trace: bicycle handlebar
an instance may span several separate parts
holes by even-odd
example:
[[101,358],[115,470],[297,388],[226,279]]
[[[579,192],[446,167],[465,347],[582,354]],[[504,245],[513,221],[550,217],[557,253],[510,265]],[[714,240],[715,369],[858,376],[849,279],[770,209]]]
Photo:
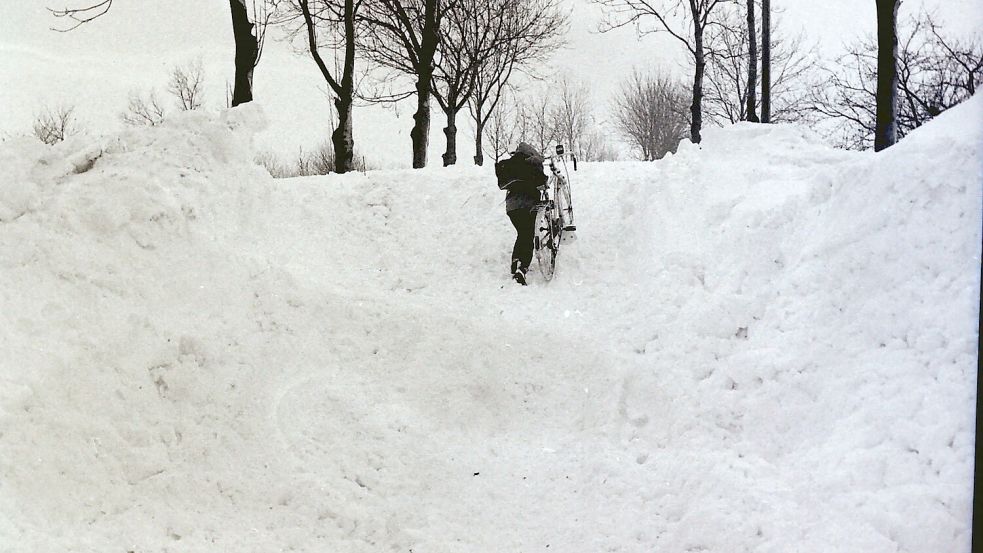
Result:
[[565,153],[563,154],[556,154],[544,157],[544,163],[549,163],[550,167],[553,172],[558,173],[558,169],[555,163],[557,160],[564,161],[568,158],[573,162],[575,172],[577,169],[577,160],[576,156],[571,153]]

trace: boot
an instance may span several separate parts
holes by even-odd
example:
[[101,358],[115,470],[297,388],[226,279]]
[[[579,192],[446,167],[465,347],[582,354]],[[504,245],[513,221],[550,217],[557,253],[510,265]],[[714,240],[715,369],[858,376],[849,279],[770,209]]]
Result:
[[520,284],[524,286],[527,284],[525,274],[525,269],[521,266],[521,262],[518,260],[512,260],[511,271],[513,280]]

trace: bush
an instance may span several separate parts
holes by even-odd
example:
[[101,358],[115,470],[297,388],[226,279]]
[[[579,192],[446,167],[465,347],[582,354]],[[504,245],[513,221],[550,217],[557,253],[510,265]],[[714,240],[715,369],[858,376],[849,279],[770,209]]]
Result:
[[[264,151],[257,154],[256,159],[257,163],[264,166],[273,178],[285,178],[303,176],[325,175],[334,172],[335,163],[332,143],[326,141],[310,150],[299,149],[297,156],[293,161],[285,161],[272,151]],[[368,170],[364,157],[356,150],[354,156],[354,171],[364,172]]]

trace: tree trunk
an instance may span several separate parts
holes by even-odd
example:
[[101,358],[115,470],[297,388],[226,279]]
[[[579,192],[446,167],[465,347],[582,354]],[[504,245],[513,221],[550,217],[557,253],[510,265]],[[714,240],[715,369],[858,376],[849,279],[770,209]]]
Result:
[[484,125],[480,123],[476,123],[475,136],[475,148],[474,163],[478,166],[483,166],[484,157],[483,154],[483,137]]
[[439,43],[439,16],[440,0],[424,0],[424,22],[420,37],[420,46],[417,51],[416,72],[417,110],[414,114],[414,126],[410,133],[412,144],[413,168],[426,168],[428,150],[430,126],[430,101],[432,81],[434,69],[434,59]]
[[253,25],[249,20],[244,0],[230,0],[235,47],[235,67],[234,88],[231,103],[232,107],[252,101],[252,78],[258,52],[257,40],[253,33]]
[[703,94],[702,87],[706,64],[702,54],[697,56],[693,90],[693,99],[690,110],[691,112],[691,141],[695,144],[699,144],[701,140],[702,116],[702,98]]
[[881,151],[897,142],[897,122],[896,118],[898,98],[897,47],[896,19],[899,0],[877,0],[878,46],[878,60],[876,106],[875,151]]
[[345,53],[343,73],[335,104],[338,117],[338,126],[332,134],[335,160],[335,169],[337,173],[345,173],[354,169],[353,161],[354,153],[354,143],[352,125],[352,112],[354,96],[355,50],[356,46],[354,0],[345,0],[344,11],[345,41]]
[[757,90],[757,47],[756,26],[754,9],[755,5],[755,0],[747,0],[747,18],[748,30],[749,58],[746,111],[748,121],[756,123],[760,122],[756,113],[757,103],[756,88]]
[[706,66],[705,55],[703,45],[703,33],[699,26],[698,18],[694,17],[696,21],[695,46],[695,69],[693,89],[693,98],[691,106],[691,141],[695,144],[701,143],[702,111],[703,83]]
[[430,76],[419,75],[417,86],[417,109],[413,116],[414,124],[410,134],[412,143],[412,168],[424,168],[427,164],[427,154],[430,125]]
[[761,123],[771,123],[771,40],[770,35],[771,19],[770,0],[762,0],[762,34],[761,85]]
[[474,106],[475,136],[475,148],[474,163],[478,166],[482,166],[484,161],[483,148],[483,135],[484,131],[483,112],[483,101],[477,100]]
[[335,100],[335,105],[338,117],[338,124],[332,135],[332,140],[334,151],[335,171],[340,174],[353,170],[354,142],[352,128],[352,108],[353,100],[350,94],[346,98],[340,97]]
[[452,106],[456,99],[453,100],[445,111],[447,126],[443,129],[446,139],[446,150],[442,157],[444,167],[450,166],[456,164],[457,159],[456,146],[456,139],[457,131],[456,122],[457,110]]

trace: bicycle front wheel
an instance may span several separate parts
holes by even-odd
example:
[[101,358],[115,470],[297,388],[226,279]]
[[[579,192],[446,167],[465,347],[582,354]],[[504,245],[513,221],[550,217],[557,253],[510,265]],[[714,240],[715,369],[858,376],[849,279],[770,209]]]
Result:
[[571,194],[569,182],[565,179],[558,179],[555,195],[560,219],[564,230],[575,230],[576,226],[574,220]]
[[554,275],[557,250],[557,243],[556,228],[553,218],[553,209],[548,205],[540,205],[536,211],[534,244],[535,252],[540,270],[546,280],[550,281]]

